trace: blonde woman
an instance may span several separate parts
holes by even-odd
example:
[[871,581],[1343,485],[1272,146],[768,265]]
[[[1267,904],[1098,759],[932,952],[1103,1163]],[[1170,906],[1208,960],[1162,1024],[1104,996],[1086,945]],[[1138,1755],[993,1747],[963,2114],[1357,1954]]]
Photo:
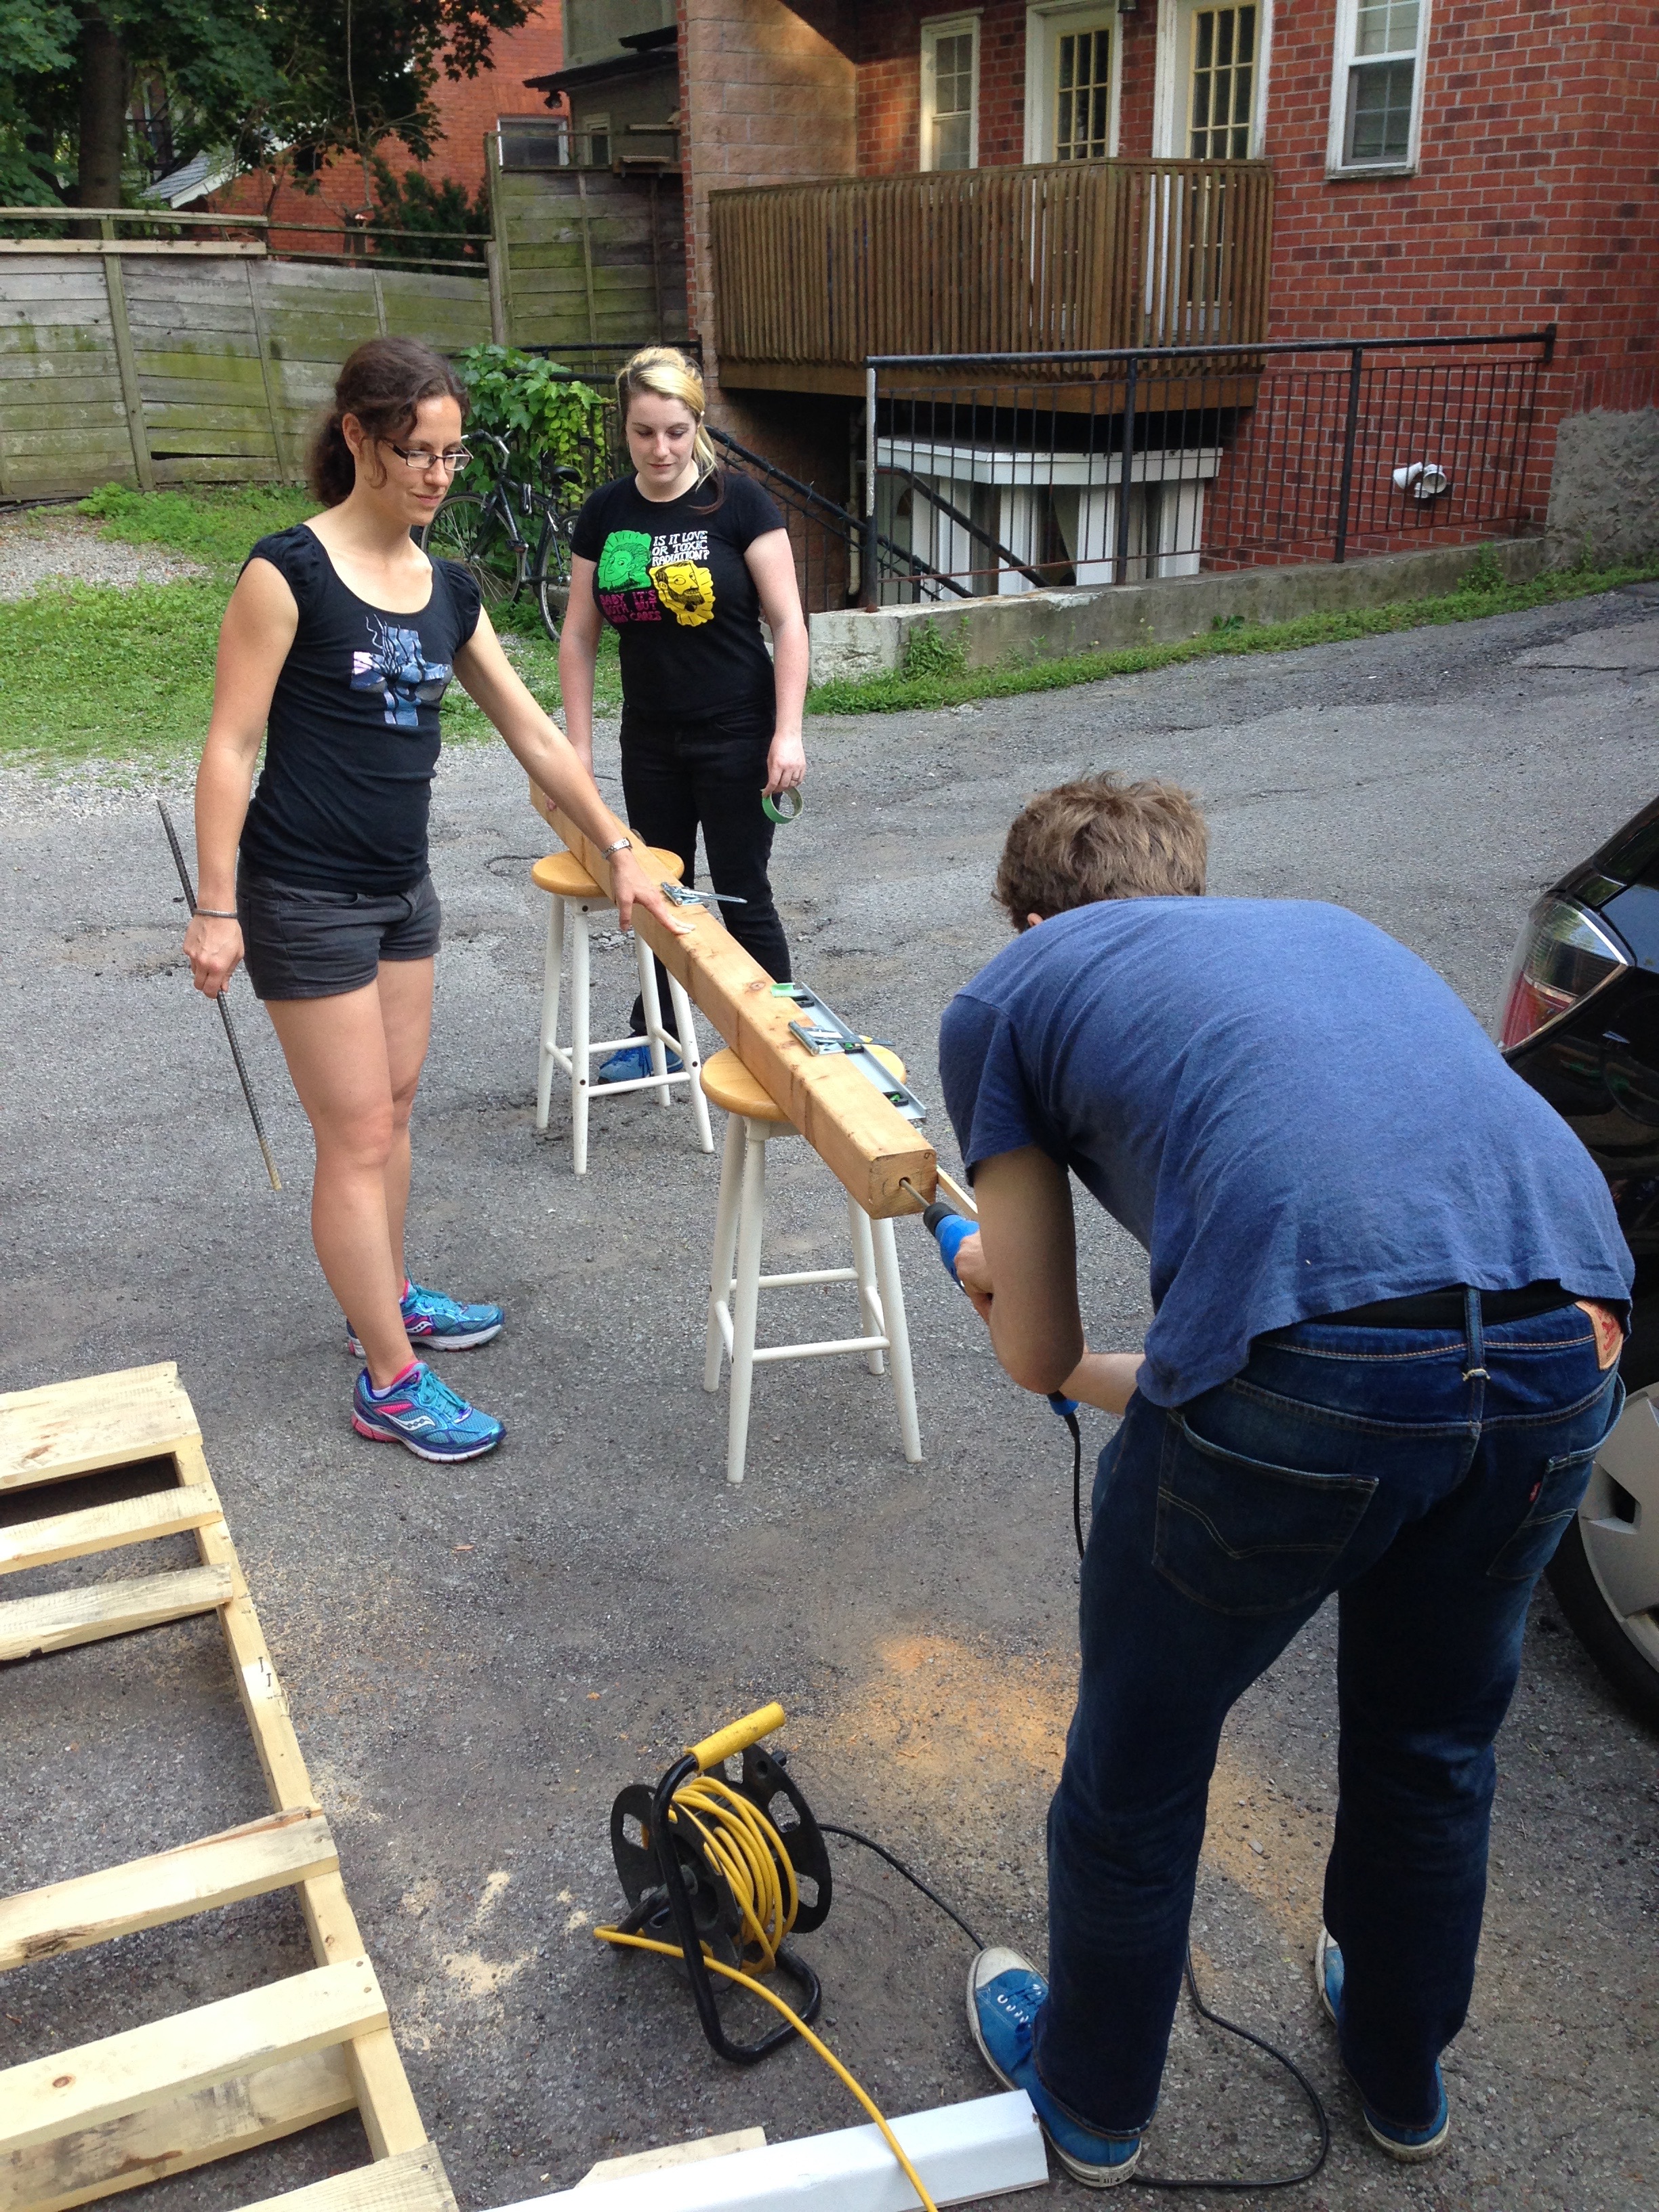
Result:
[[[744,902],[722,908],[726,926],[776,981],[790,979],[790,955],[767,874],[774,827],[761,802],[800,786],[806,769],[800,722],[808,673],[808,642],[788,535],[775,504],[753,479],[720,469],[704,425],[704,389],[696,366],[674,348],[640,350],[617,377],[619,411],[634,472],[598,489],[584,504],[572,533],[572,580],[558,662],[568,738],[591,770],[594,667],[603,623],[617,629],[623,702],[621,736],[623,792],[629,825],[639,842],[681,854],[690,884],[700,826],[714,890]],[[651,1072],[644,1042],[614,1054],[599,1069],[601,1081],[625,1080]],[[630,1028],[643,1039],[644,1010],[636,999]],[[771,656],[760,633],[763,618],[772,634]]]

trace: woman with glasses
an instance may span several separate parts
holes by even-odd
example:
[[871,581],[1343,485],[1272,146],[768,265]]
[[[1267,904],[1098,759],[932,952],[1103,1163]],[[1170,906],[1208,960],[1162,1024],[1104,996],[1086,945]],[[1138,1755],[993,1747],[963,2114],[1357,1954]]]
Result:
[[404,1224],[410,1178],[410,1115],[428,1042],[441,909],[427,867],[428,797],[440,748],[439,701],[458,678],[530,774],[611,859],[623,927],[637,901],[677,932],[684,928],[634,860],[631,842],[579,758],[508,664],[466,569],[421,551],[410,533],[432,519],[467,456],[461,440],[466,396],[444,357],[416,340],[382,337],[359,347],[345,363],[311,456],[310,481],[324,512],[256,544],[230,599],[221,633],[213,708],[196,788],[199,907],[184,940],[197,988],[213,997],[244,959],[256,994],[265,1003],[316,1141],[312,1227],[316,1252],[362,1367],[350,1414],[358,1433],[441,1462],[473,1458],[501,1443],[503,1424],[458,1396],[418,1355],[482,1345],[501,1330],[500,1305],[465,1304],[412,1281],[404,1262]]

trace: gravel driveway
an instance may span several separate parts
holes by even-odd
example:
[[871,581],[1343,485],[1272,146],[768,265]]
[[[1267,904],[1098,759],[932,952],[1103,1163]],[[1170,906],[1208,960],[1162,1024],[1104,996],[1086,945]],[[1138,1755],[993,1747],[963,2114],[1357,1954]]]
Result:
[[0,601],[25,599],[44,584],[79,583],[118,586],[186,580],[208,574],[201,565],[157,547],[131,545],[102,537],[97,522],[62,507],[42,507],[0,514]]
[[[1003,1379],[918,1228],[900,1229],[927,1461],[906,1468],[885,1384],[842,1361],[760,1376],[744,1488],[721,1481],[724,1403],[699,1387],[716,1166],[693,1148],[687,1114],[629,1099],[596,1111],[590,1176],[573,1179],[562,1108],[544,1142],[532,1127],[544,908],[522,857],[545,849],[519,771],[494,747],[447,754],[434,802],[434,869],[447,914],[434,1050],[417,1121],[413,1264],[428,1281],[507,1304],[504,1338],[448,1364],[451,1378],[508,1422],[504,1450],[461,1470],[430,1469],[355,1439],[345,1420],[351,1364],[307,1244],[308,1146],[268,1027],[240,979],[232,992],[288,1190],[269,1192],[218,1029],[179,965],[176,883],[150,803],[100,786],[89,805],[12,775],[0,827],[7,1054],[0,1064],[0,1234],[9,1259],[0,1389],[173,1358],[189,1390],[422,2110],[466,2208],[496,2207],[577,2179],[593,2160],[760,2122],[775,2139],[852,2123],[845,2094],[802,2049],[739,2073],[709,2055],[670,1968],[603,1952],[589,1931],[617,1906],[606,1828],[611,1796],[709,1726],[775,1695],[789,1708],[793,1771],[816,1807],[903,1852],[989,1936],[1043,1955],[1043,1810],[1060,1755],[1076,1656],[1067,1450],[1050,1414]],[[1521,666],[1523,650],[1656,611],[1640,592],[1463,627],[1183,667],[961,712],[811,722],[806,814],[778,840],[776,875],[800,970],[843,1012],[902,1045],[918,1091],[937,1100],[936,1024],[948,994],[1005,940],[987,888],[1004,829],[1025,793],[1093,765],[1175,775],[1205,795],[1218,892],[1334,897],[1403,937],[1487,1014],[1530,898],[1659,786],[1659,680],[1623,669]],[[1471,2022],[1448,2057],[1454,2138],[1437,2165],[1396,2168],[1366,2144],[1309,1974],[1334,1790],[1334,1616],[1328,1607],[1237,1709],[1223,1744],[1193,1936],[1206,1994],[1298,2057],[1331,2104],[1335,2144],[1307,2212],[1631,2212],[1659,2198],[1655,1743],[1606,1692],[1545,1595],[1503,1742],[1488,1920]],[[0,1894],[255,1817],[264,1804],[214,1628],[190,1623],[0,1672]],[[804,1947],[824,1979],[828,2038],[891,2112],[987,2093],[961,2014],[967,1945],[884,1869],[837,1844],[836,1911]],[[295,1914],[278,1898],[9,1973],[0,2016],[0,2065],[309,1965]],[[1182,2010],[1149,2160],[1161,2174],[1281,2171],[1302,2158],[1307,2128],[1281,2077]],[[296,2187],[364,2156],[357,2123],[344,2119],[136,2201],[203,2212]],[[837,1265],[846,1223],[836,1186],[798,1140],[773,1146],[770,1266]],[[1146,1322],[1144,1257],[1086,1207],[1082,1272],[1091,1341],[1127,1347]],[[838,1291],[778,1294],[775,1336],[841,1334]],[[595,952],[596,1019],[622,1020],[632,967],[616,943]]]

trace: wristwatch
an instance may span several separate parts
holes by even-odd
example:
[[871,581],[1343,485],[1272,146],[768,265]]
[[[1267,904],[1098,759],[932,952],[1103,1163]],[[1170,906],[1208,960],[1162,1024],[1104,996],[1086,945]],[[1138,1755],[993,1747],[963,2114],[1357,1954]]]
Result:
[[623,836],[602,849],[600,858],[607,859],[624,849],[632,851],[634,843],[630,836]]

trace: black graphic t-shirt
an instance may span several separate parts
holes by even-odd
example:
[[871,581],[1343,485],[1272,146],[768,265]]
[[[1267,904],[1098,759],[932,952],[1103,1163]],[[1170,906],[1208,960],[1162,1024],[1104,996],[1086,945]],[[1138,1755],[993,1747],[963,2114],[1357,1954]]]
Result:
[[571,535],[573,552],[596,563],[594,592],[602,616],[617,629],[623,702],[635,712],[701,720],[772,699],[773,668],[761,633],[759,594],[743,556],[757,538],[785,526],[776,505],[752,478],[723,471],[678,499],[663,503],[645,499],[632,475],[599,488],[583,505]]
[[299,608],[299,626],[271,697],[264,766],[240,841],[242,862],[252,873],[295,885],[386,895],[410,890],[427,874],[429,791],[440,750],[439,704],[452,678],[454,656],[473,635],[479,612],[479,587],[462,566],[434,558],[428,604],[417,613],[386,612],[358,598],[337,575],[320,540],[303,524],[259,540],[249,557],[268,561],[287,580]]

